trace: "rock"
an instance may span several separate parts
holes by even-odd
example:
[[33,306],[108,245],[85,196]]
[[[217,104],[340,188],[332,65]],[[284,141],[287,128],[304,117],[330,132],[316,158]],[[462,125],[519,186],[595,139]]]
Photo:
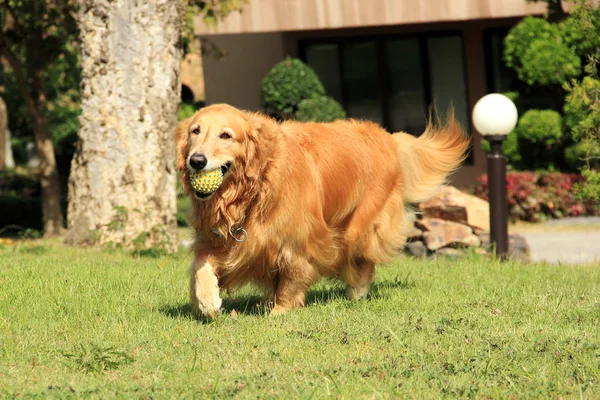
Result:
[[425,245],[420,241],[414,241],[416,242],[411,242],[406,244],[405,249],[406,253],[418,258],[425,258],[427,255],[427,249]]
[[441,248],[443,249],[439,249],[436,253],[436,255],[443,256],[453,259],[457,259],[465,255],[466,251],[461,249],[447,248]]
[[434,196],[428,200],[420,203],[419,208],[422,211],[425,218],[436,218],[465,224],[485,231],[489,231],[489,203],[486,201],[477,197],[463,192],[451,186],[442,186]]
[[422,238],[423,232],[419,229],[413,226],[413,227],[410,228],[407,234],[407,238],[409,241],[413,241],[418,240]]
[[415,222],[415,226],[419,229],[423,231],[428,232],[434,230],[444,224],[445,222],[444,220],[437,218],[424,218],[426,219],[422,219]]
[[417,222],[418,227],[424,230],[423,237],[424,242],[428,249],[434,251],[447,246],[454,245],[472,247],[479,246],[480,242],[479,238],[475,235],[470,227],[466,225],[444,220],[432,218],[433,219],[423,219]]
[[477,235],[480,235],[481,233],[488,232],[486,230],[475,227],[471,227],[473,228],[473,233]]
[[480,247],[479,247],[475,249],[475,253],[481,255],[489,255],[489,253],[484,249]]
[[[508,255],[509,259],[522,262],[530,262],[530,248],[528,244],[526,239],[522,236],[518,234],[509,234],[509,244]],[[491,253],[491,249],[490,236],[489,232],[485,232],[478,235],[481,241],[481,247],[487,251],[487,252]]]

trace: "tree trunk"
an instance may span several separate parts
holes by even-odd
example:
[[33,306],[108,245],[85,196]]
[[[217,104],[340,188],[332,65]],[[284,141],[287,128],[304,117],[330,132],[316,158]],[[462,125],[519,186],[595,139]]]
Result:
[[59,235],[64,232],[64,218],[60,203],[61,199],[61,192],[59,174],[53,145],[46,116],[46,105],[42,105],[38,109],[37,115],[33,119],[33,128],[37,153],[40,161],[40,179],[42,194],[42,209],[44,237],[50,237]]
[[61,207],[61,191],[59,175],[54,149],[49,128],[49,123],[46,114],[48,108],[44,78],[36,71],[30,70],[29,75],[31,78],[31,88],[34,95],[33,99],[35,106],[35,110],[32,114],[33,123],[32,123],[37,153],[40,161],[40,181],[42,192],[42,209],[44,237],[50,237],[59,235],[64,232],[64,219]]
[[176,183],[174,131],[177,121],[177,108],[180,101],[180,66],[182,53],[179,44],[184,12],[184,2],[168,0],[139,1],[131,0],[81,0],[78,18],[82,51],[82,110],[78,143],[69,178],[68,232],[66,242],[72,244],[101,244],[110,243],[139,248],[158,247],[165,250],[173,250],[176,245]]
[[7,137],[8,119],[7,108],[4,100],[0,96],[0,170],[4,170],[6,168],[7,142]]

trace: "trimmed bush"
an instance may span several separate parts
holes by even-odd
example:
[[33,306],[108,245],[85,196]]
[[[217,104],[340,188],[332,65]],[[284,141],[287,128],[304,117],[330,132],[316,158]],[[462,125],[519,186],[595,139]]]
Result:
[[520,118],[516,130],[520,139],[526,140],[532,143],[538,143],[546,145],[548,147],[558,143],[562,137],[562,117],[558,112],[551,110],[529,110]]
[[261,107],[269,112],[273,112],[288,116],[293,114],[302,100],[323,96],[326,94],[322,84],[314,71],[300,60],[288,58],[274,66],[265,77],[262,82],[260,91]]
[[345,118],[346,114],[342,106],[333,98],[326,96],[323,96],[310,99],[306,99],[300,102],[295,116],[298,121],[331,122],[336,120]]
[[[546,19],[534,17],[527,17],[511,29],[504,42],[505,47],[504,56],[507,66],[514,69],[521,80],[531,85],[542,85],[561,84],[581,74],[581,64],[580,55],[575,51],[580,46],[584,47],[590,45],[581,43],[578,33],[573,32],[573,28],[570,23],[562,26],[550,23]],[[567,41],[560,36],[566,31],[570,34],[571,42]]]
[[561,84],[581,74],[581,61],[578,55],[564,44],[558,41],[534,40],[521,58],[523,65],[517,71],[519,78],[531,85],[544,85]]
[[[518,133],[514,130],[508,134],[502,145],[502,153],[506,158],[509,165],[516,168],[521,166],[522,158],[519,146]],[[484,152],[488,153],[491,151],[489,142],[485,139],[481,141],[481,147]]]
[[531,46],[532,42],[536,40],[557,41],[559,37],[559,32],[556,26],[548,22],[546,19],[530,16],[521,20],[518,24],[511,28],[504,41],[504,58],[507,66],[518,70],[522,65],[521,60],[523,56]]

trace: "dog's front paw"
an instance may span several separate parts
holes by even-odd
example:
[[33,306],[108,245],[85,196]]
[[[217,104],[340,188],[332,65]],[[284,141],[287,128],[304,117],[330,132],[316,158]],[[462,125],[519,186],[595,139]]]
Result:
[[209,300],[197,298],[196,299],[192,299],[192,301],[194,312],[198,317],[207,317],[211,319],[215,318],[221,314],[221,304],[222,302],[220,298]]
[[205,316],[210,318],[214,318],[220,314],[221,310],[222,300],[219,295],[218,279],[214,274],[212,268],[206,266],[192,271],[190,290],[190,299],[195,313],[199,316]]

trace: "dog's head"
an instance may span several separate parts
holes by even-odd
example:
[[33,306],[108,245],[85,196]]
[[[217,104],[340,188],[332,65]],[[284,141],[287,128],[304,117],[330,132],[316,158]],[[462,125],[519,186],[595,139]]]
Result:
[[178,125],[176,133],[177,147],[177,168],[183,172],[183,182],[189,192],[193,191],[196,197],[203,200],[209,198],[213,193],[200,193],[192,190],[187,180],[190,172],[201,171],[208,171],[220,168],[224,175],[224,181],[218,191],[235,179],[235,175],[243,174],[249,160],[253,158],[256,147],[255,144],[254,127],[247,114],[229,105],[218,104],[203,108],[191,117],[183,121]]

